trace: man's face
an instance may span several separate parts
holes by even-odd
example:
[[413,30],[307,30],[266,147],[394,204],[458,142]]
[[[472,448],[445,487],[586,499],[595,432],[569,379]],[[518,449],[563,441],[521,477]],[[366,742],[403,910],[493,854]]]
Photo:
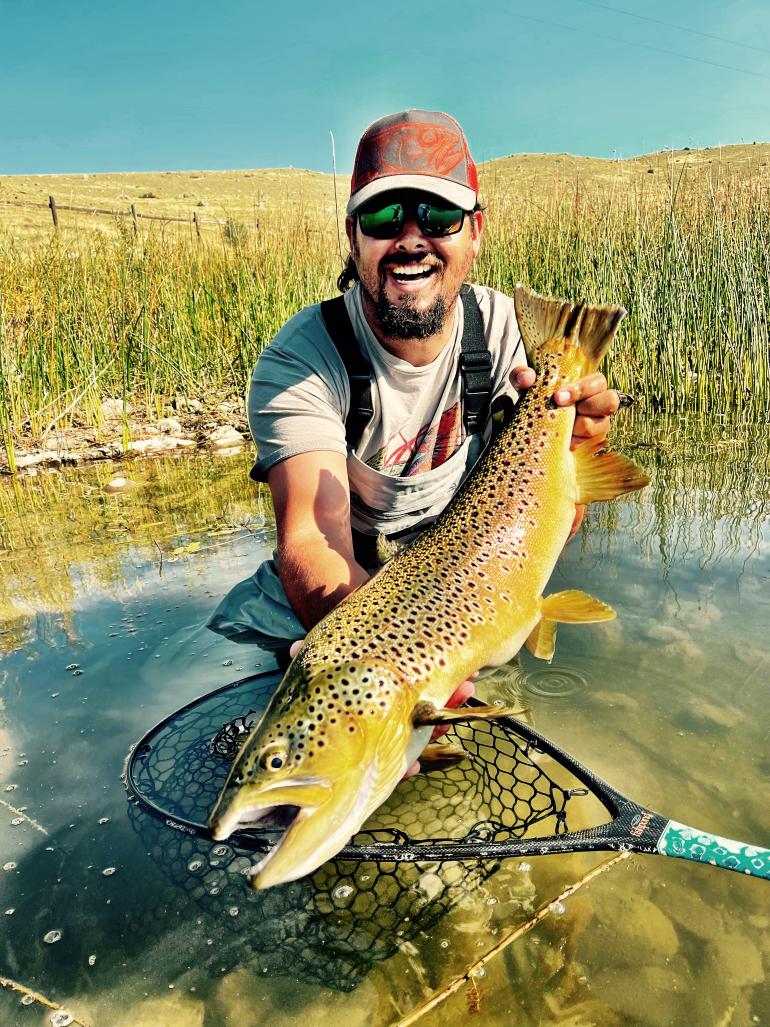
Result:
[[377,239],[364,235],[357,217],[347,218],[346,227],[351,250],[364,294],[364,306],[369,320],[376,332],[385,338],[402,339],[426,339],[440,332],[454,312],[455,302],[480,247],[482,220],[481,212],[466,214],[460,232],[440,237],[425,235],[416,218],[416,206],[419,202],[448,204],[429,195],[411,190],[385,194],[373,201],[375,206],[384,206],[397,200],[405,202],[406,216],[399,234],[394,239]]

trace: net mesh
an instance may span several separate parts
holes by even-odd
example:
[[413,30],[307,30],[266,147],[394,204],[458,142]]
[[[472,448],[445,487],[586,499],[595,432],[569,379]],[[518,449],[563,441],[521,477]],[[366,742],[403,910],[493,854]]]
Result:
[[[475,843],[565,832],[570,798],[586,792],[555,763],[498,721],[456,725],[448,737],[464,747],[469,759],[453,769],[417,776],[401,784],[340,855],[309,877],[258,893],[248,888],[245,877],[257,854],[266,851],[281,832],[277,828],[242,833],[225,843],[214,843],[206,835],[204,826],[238,750],[275,689],[279,674],[244,680],[188,705],[148,734],[128,761],[129,815],[151,858],[193,901],[216,916],[225,931],[229,926],[256,958],[263,972],[277,973],[291,965],[291,972],[343,991],[353,989],[373,964],[387,958],[417,931],[425,931],[498,869],[498,862],[447,859],[419,861],[420,843]],[[383,861],[376,857],[377,846],[414,846],[414,862]],[[529,894],[530,884],[522,875],[522,895]]]

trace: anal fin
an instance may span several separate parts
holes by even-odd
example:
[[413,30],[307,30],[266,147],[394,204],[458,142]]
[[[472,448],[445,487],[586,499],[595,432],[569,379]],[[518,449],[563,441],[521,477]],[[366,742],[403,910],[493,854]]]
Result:
[[626,493],[640,489],[649,484],[650,479],[643,470],[626,457],[614,452],[599,453],[605,443],[605,439],[589,439],[577,447],[572,454],[575,462],[577,489],[576,504],[583,504],[609,500]]
[[557,623],[592,623],[613,620],[616,616],[615,611],[608,605],[580,590],[566,590],[541,599],[542,618],[534,628],[524,644],[528,651],[537,658],[550,661],[554,656]]
[[524,644],[526,648],[534,657],[550,662],[554,655],[556,634],[556,621],[543,619],[539,621],[526,640]]
[[543,619],[563,623],[592,623],[615,619],[616,613],[610,606],[580,590],[566,590],[543,597],[541,606]]

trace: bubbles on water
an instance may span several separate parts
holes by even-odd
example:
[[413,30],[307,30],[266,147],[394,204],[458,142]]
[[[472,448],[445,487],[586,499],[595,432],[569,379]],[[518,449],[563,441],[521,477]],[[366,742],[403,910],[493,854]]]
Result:
[[5,787],[5,792],[11,792],[17,789],[19,785],[15,784],[10,784]]
[[29,760],[25,758],[26,759],[22,759],[17,762],[17,766],[22,767],[28,765],[29,761]]
[[477,968],[472,971],[472,976],[476,978],[483,978],[486,974],[486,968],[482,966]]
[[51,692],[50,698],[54,699],[58,697],[59,697],[60,693],[58,692],[53,692],[52,694]]
[[88,960],[87,961],[89,966],[94,966],[96,962],[97,958],[95,954],[92,954],[88,956]]
[[531,871],[532,867],[530,863],[525,861],[521,861],[517,866],[518,870],[523,873],[527,873]]
[[73,1015],[64,1010],[59,1010],[51,1014],[50,1021],[52,1027],[69,1027],[73,1022]]
[[222,666],[225,667],[229,667],[233,665],[233,660],[231,659],[227,659],[223,661],[222,662]]
[[108,877],[114,875],[118,869],[115,867],[108,867],[102,870],[102,876]]
[[563,667],[537,668],[522,675],[522,686],[525,691],[549,702],[558,703],[584,691],[587,686],[587,680],[583,675],[574,669]]
[[76,663],[70,663],[65,667],[65,671],[71,672],[80,669],[80,665]]
[[551,903],[550,909],[554,916],[561,917],[566,913],[566,907],[564,903],[558,900]]
[[34,997],[26,993],[20,1000],[22,1005],[27,1006],[32,1005],[35,1001]]
[[4,863],[2,869],[5,871],[11,871],[17,869],[17,863],[13,861],[8,861]]
[[107,817],[103,817],[98,819],[98,821],[97,821],[99,825],[103,825],[109,822],[111,818]]
[[355,890],[352,886],[343,884],[334,889],[332,893],[333,898],[341,902],[344,901],[352,896]]
[[43,941],[47,944],[52,944],[56,943],[61,939],[62,935],[61,930],[53,929],[45,934],[43,937]]
[[199,859],[193,859],[188,863],[187,868],[189,872],[194,873],[200,870],[203,866],[203,861]]
[[240,911],[237,906],[233,906],[228,909],[229,915],[234,918],[238,916]]
[[445,939],[443,939],[439,942],[439,946],[443,949],[447,949],[449,946],[449,941]]
[[80,676],[84,673],[82,669],[77,669],[72,672],[72,676]]
[[212,850],[212,854],[219,857],[223,857],[229,855],[230,853],[228,846],[221,844],[215,846]]
[[4,911],[4,915],[7,916],[11,916],[15,913],[15,909],[14,907],[10,907]]
[[24,823],[24,817],[16,817],[11,820],[11,826],[19,826]]

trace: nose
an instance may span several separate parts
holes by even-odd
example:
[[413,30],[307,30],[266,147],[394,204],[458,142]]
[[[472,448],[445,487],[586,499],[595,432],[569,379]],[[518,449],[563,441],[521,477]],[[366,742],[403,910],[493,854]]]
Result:
[[405,250],[410,251],[414,249],[427,249],[428,245],[428,237],[425,236],[420,228],[415,214],[410,212],[405,219],[402,229],[395,241],[396,248],[401,251]]

